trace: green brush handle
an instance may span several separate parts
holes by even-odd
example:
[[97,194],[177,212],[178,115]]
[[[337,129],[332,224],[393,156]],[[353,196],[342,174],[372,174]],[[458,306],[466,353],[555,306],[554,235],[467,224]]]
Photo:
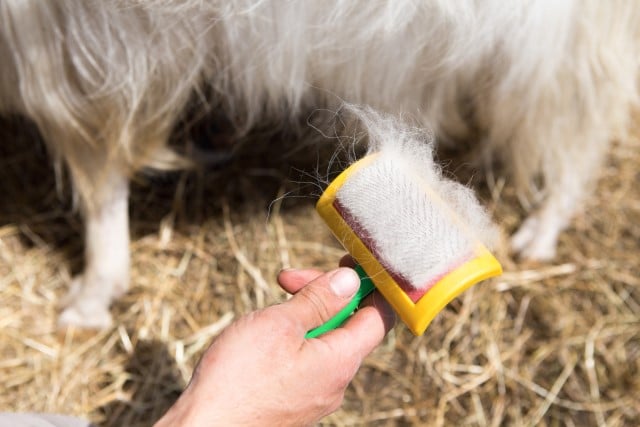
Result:
[[360,287],[350,302],[346,306],[330,319],[322,325],[307,332],[304,338],[314,338],[339,327],[349,318],[359,305],[361,301],[375,289],[375,287],[371,279],[359,264],[354,268],[360,278]]

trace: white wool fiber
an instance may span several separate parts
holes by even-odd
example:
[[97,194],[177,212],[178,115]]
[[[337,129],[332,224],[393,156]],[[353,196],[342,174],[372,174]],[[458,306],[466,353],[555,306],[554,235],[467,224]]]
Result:
[[488,152],[498,155],[512,172],[520,196],[540,192],[558,207],[550,216],[570,216],[585,195],[611,140],[623,134],[629,123],[629,107],[638,105],[640,3],[636,0],[531,1],[477,0],[298,1],[262,0],[188,0],[176,3],[164,0],[44,1],[2,0],[0,4],[0,114],[24,114],[37,125],[51,151],[68,165],[76,187],[89,206],[98,202],[91,196],[100,193],[111,168],[131,174],[146,166],[165,169],[182,164],[166,145],[169,133],[191,100],[210,100],[210,107],[231,121],[240,135],[271,119],[293,129],[313,109],[339,109],[342,101],[366,105],[381,112],[397,114],[406,112],[430,122],[442,141],[452,142],[477,136]]
[[347,211],[352,220],[357,222],[355,229],[365,233],[375,255],[386,269],[407,281],[413,288],[420,289],[427,287],[471,257],[480,239],[490,245],[494,241],[495,229],[488,216],[468,188],[444,178],[432,158],[432,141],[429,136],[404,127],[394,119],[351,107],[368,128],[371,150],[379,154],[374,161],[351,175],[337,193],[337,199],[341,207]]

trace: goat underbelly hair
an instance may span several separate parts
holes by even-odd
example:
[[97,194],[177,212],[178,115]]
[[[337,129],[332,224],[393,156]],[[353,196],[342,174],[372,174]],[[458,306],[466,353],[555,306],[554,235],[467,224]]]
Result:
[[[558,236],[584,202],[612,138],[627,130],[630,108],[637,103],[637,84],[640,6],[636,0],[507,2],[492,0],[450,2],[445,0],[333,1],[224,0],[180,2],[113,0],[91,2],[76,0],[49,2],[4,0],[0,2],[0,113],[23,114],[37,125],[56,160],[68,168],[86,224],[86,269],[73,280],[72,292],[59,323],[102,328],[110,324],[109,303],[129,288],[129,247],[127,209],[128,179],[143,168],[167,169],[184,167],[186,162],[166,147],[170,133],[192,100],[204,110],[215,109],[230,120],[235,136],[242,136],[268,118],[285,124],[300,123],[300,116],[310,110],[340,111],[346,104],[358,105],[370,132],[396,121],[384,141],[390,148],[409,129],[402,124],[407,116],[433,131],[437,141],[447,143],[474,137],[483,154],[501,157],[530,213],[510,242],[514,252],[527,259],[546,260],[554,258]],[[431,160],[421,165],[426,171],[438,169]]]

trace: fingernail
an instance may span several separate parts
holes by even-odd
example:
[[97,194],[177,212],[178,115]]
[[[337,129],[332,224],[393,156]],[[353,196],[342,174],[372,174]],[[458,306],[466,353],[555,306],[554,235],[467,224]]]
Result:
[[350,297],[355,294],[359,286],[359,278],[356,272],[349,268],[340,268],[331,276],[329,281],[331,290],[338,296],[344,298]]

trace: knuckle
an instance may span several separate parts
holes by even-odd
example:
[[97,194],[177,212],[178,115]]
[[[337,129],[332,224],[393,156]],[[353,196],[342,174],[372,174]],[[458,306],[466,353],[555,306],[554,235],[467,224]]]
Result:
[[330,309],[326,303],[326,298],[323,298],[320,290],[314,289],[308,289],[308,291],[300,293],[299,296],[304,299],[307,304],[312,312],[316,315],[319,321],[324,321],[330,318],[332,314]]

